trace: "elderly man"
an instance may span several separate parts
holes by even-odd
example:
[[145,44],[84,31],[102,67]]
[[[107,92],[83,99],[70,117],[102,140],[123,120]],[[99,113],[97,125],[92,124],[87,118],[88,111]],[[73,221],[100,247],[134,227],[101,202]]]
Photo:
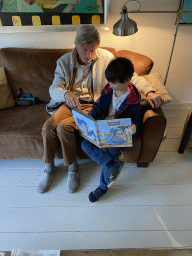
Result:
[[[78,189],[80,184],[79,173],[79,166],[76,160],[76,140],[75,135],[76,125],[72,114],[71,109],[76,108],[81,109],[85,112],[89,112],[93,105],[100,95],[102,89],[103,89],[107,82],[104,75],[106,68],[110,60],[114,58],[113,54],[106,50],[99,48],[100,40],[100,35],[96,28],[92,25],[81,25],[77,32],[75,40],[75,47],[72,52],[65,54],[57,61],[57,65],[53,82],[49,90],[51,100],[47,107],[47,112],[53,115],[46,121],[42,129],[42,133],[44,146],[44,151],[43,160],[45,163],[45,170],[38,186],[38,191],[41,193],[46,192],[50,186],[54,175],[55,169],[54,160],[58,142],[60,141],[62,149],[64,165],[68,167],[68,176],[67,187],[69,192],[74,192]],[[138,89],[138,90],[146,95],[149,102],[153,108],[158,108],[161,104],[162,100],[160,95],[154,92],[153,89],[147,81],[134,73],[134,75],[131,81]]]

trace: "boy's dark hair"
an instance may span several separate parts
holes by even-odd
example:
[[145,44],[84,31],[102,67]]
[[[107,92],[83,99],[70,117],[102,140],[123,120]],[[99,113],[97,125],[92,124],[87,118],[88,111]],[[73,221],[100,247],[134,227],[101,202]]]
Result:
[[132,63],[129,59],[122,57],[118,57],[110,61],[105,71],[105,76],[108,81],[113,83],[116,82],[124,83],[127,79],[131,80],[132,77],[134,72],[134,67]]

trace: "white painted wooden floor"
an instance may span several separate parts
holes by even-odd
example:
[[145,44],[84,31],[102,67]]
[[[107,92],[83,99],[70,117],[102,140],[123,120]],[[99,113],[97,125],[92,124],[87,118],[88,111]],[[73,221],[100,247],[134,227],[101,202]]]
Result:
[[13,249],[49,249],[72,250],[97,249],[146,248],[188,248],[192,246],[192,150],[188,150],[183,154],[177,153],[184,122],[188,111],[187,109],[178,110],[170,110],[164,109],[168,121],[167,134],[153,163],[147,168],[137,168],[135,164],[127,164],[118,181],[99,202],[93,204],[88,201],[88,194],[98,186],[101,166],[90,160],[81,160],[81,186],[78,192],[72,194],[68,193],[66,188],[67,178],[67,168],[63,166],[61,159],[56,161],[58,171],[49,192],[40,195],[36,189],[44,168],[41,159],[29,160],[0,160],[0,250],[9,251]]

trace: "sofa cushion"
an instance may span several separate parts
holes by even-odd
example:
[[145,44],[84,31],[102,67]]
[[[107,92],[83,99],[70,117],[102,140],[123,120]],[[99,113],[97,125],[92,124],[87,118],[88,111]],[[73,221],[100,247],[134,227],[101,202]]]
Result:
[[144,75],[145,75],[149,74],[152,68],[154,63],[153,62],[150,58],[144,55],[130,51],[126,50],[118,50],[116,54],[117,57],[123,57],[127,58],[131,60],[134,66],[134,70],[139,76]]
[[4,66],[6,69],[7,80],[15,97],[17,92],[21,87],[23,93],[27,93],[31,94],[35,97],[40,101],[46,103],[50,102],[49,88],[52,83],[54,77],[54,73],[56,66],[56,61],[64,54],[72,50],[73,49],[40,49],[18,48],[2,48],[0,51],[0,66]]
[[[143,78],[145,78],[154,89],[155,92],[159,93],[162,97],[164,102],[162,103],[164,104],[170,102],[172,100],[171,96],[170,96],[168,91],[164,85],[161,74],[157,73],[151,73],[147,75],[144,75]],[[146,96],[142,94],[141,96],[142,102],[143,104],[148,105],[149,105],[148,100],[147,102]]]
[[0,152],[1,158],[41,158],[43,153],[43,145],[41,132],[43,123],[44,123],[46,115],[45,104],[39,104],[32,106],[18,106],[7,109],[0,110]]
[[6,76],[4,67],[1,67],[0,70],[0,109],[4,109],[6,108],[13,107],[15,104],[10,88],[8,84]]

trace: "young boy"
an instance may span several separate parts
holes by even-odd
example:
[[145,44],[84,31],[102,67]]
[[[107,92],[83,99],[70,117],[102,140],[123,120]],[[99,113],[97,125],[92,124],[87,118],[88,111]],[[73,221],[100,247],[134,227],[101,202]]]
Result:
[[[139,121],[140,107],[140,95],[136,88],[130,81],[133,75],[134,71],[134,67],[131,61],[127,59],[122,57],[117,58],[112,60],[108,65],[105,72],[105,76],[108,82],[108,83],[102,91],[100,98],[95,103],[93,109],[88,113],[95,119],[131,118],[132,124],[132,140],[134,141],[138,134]],[[93,203],[99,200],[99,198],[107,192],[109,187],[117,181],[118,177],[124,166],[123,162],[119,160],[119,157],[122,153],[125,148],[120,148],[112,147],[108,148],[104,151],[85,139],[84,139],[81,145],[85,153],[92,159],[103,166],[101,173],[100,180],[100,184],[98,188],[94,191],[89,194],[89,201]]]

